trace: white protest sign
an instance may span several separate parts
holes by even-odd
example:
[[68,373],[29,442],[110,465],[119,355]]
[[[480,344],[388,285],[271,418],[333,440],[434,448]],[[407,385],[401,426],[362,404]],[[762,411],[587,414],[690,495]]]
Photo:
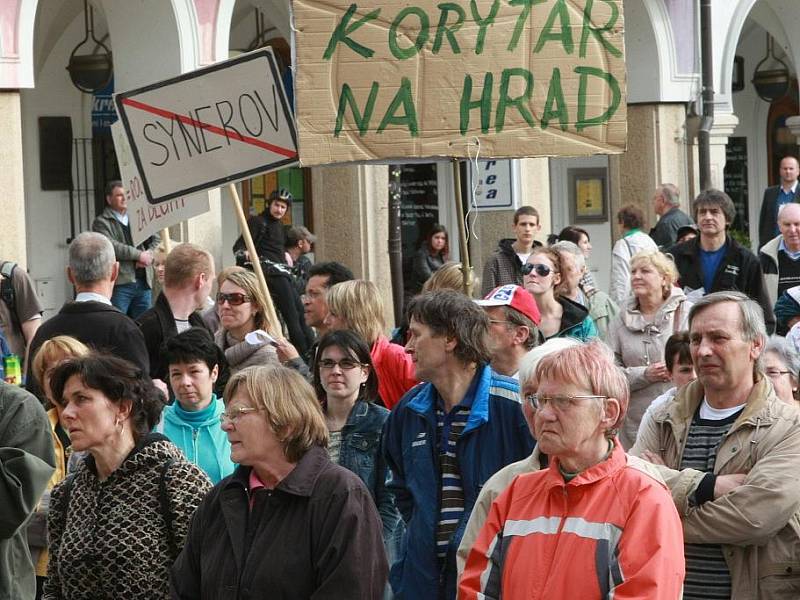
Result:
[[198,215],[209,211],[208,193],[198,193],[190,196],[180,197],[156,204],[150,204],[145,195],[141,179],[121,123],[117,121],[111,125],[111,131],[124,188],[128,201],[128,210],[132,241],[136,245],[140,244],[154,233]]
[[297,160],[297,136],[275,59],[270,49],[261,49],[214,65],[144,87],[115,95],[117,110],[125,129],[147,198],[153,204],[295,164]]
[[513,177],[514,168],[511,160],[480,159],[476,161],[469,161],[469,175],[470,187],[474,192],[475,209],[480,210],[497,210],[514,208],[515,202],[514,175]]

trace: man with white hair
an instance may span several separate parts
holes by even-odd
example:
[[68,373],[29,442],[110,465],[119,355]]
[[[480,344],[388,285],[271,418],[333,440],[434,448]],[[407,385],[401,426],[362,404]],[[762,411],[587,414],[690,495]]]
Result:
[[[113,306],[110,301],[119,270],[119,264],[116,260],[113,246],[106,236],[93,232],[83,232],[74,238],[69,247],[69,264],[67,268],[68,279],[74,286],[77,293],[74,301],[65,303],[59,312],[40,326],[30,345],[30,358],[35,357],[37,351],[45,341],[59,335],[71,336],[96,349],[106,351],[131,362],[143,370],[146,376],[149,372],[149,358],[143,335],[136,323]],[[27,380],[29,389],[37,388],[30,366],[30,359],[27,371]]]
[[800,204],[792,203],[780,205],[777,218],[780,234],[764,245],[759,252],[759,259],[764,276],[770,303],[774,306],[781,294],[791,288],[800,285]]
[[[470,550],[482,528],[493,502],[508,486],[517,475],[540,470],[547,467],[547,457],[539,452],[538,446],[535,446],[532,453],[527,458],[510,464],[498,471],[485,482],[477,498],[457,552],[457,568],[460,577]],[[538,363],[544,356],[582,344],[576,338],[564,337],[566,338],[552,338],[532,349],[522,358],[519,371],[519,378],[523,403],[522,410],[532,436],[534,431],[533,418],[533,408],[526,398],[536,392],[537,386],[535,376]]]
[[660,249],[668,248],[676,243],[678,230],[683,227],[693,225],[692,219],[679,208],[680,200],[678,187],[671,183],[665,183],[658,186],[655,191],[652,200],[654,212],[659,216],[659,220],[650,232],[650,236]]
[[800,480],[794,475],[800,471],[800,414],[795,407],[781,401],[759,367],[767,336],[762,312],[758,304],[740,292],[727,291],[710,294],[695,302],[689,313],[690,351],[698,378],[680,389],[672,401],[654,411],[653,417],[642,431],[630,453],[657,464],[682,518],[686,559],[685,600],[697,600],[713,598],[757,598],[761,600],[796,597],[800,588],[800,515]]

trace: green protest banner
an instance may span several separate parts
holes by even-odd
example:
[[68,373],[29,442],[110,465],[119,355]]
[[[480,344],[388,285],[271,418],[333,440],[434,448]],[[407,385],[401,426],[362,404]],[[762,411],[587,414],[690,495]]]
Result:
[[311,165],[394,158],[474,157],[479,139],[481,156],[500,158],[543,156],[569,156],[622,153],[626,142],[626,106],[622,0],[362,0],[292,0],[296,31],[296,111],[301,165]]

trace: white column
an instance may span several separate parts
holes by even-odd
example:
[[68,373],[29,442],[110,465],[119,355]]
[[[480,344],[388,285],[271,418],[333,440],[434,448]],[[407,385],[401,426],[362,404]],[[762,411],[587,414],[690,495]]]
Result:
[[0,222],[2,226],[0,237],[0,260],[12,260],[24,266],[27,260],[26,245],[25,208],[23,178],[23,162],[20,94],[18,90],[0,91],[0,191]]
[[722,113],[715,115],[710,137],[711,175],[711,182],[712,187],[720,190],[724,190],[724,169],[726,161],[726,147],[729,137],[733,135],[735,129],[739,122],[738,118],[734,115],[730,113]]

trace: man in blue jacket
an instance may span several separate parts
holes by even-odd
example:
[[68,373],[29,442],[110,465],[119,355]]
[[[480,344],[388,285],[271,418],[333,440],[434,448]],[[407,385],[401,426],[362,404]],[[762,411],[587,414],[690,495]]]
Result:
[[489,321],[484,311],[466,296],[451,290],[418,295],[408,306],[410,336],[406,349],[416,366],[416,378],[424,383],[409,391],[391,413],[384,429],[383,450],[392,473],[389,484],[406,525],[405,539],[399,559],[391,568],[390,581],[397,599],[454,599],[456,595],[456,552],[478,493],[486,480],[502,467],[530,455],[534,445],[521,410],[518,381],[494,373],[489,365],[490,351],[487,344]]

